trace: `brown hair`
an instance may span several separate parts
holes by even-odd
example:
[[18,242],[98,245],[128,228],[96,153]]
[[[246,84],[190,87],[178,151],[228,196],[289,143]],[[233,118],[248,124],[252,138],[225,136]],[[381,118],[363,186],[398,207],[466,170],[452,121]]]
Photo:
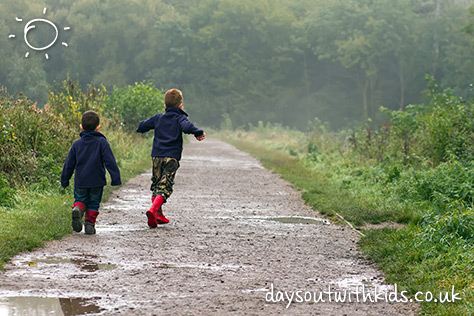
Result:
[[177,89],[169,89],[165,94],[165,105],[168,107],[179,107],[180,103],[181,105],[183,101],[183,96],[181,91]]
[[94,111],[90,110],[83,113],[81,121],[82,126],[85,131],[94,131],[100,123],[100,119],[98,114]]

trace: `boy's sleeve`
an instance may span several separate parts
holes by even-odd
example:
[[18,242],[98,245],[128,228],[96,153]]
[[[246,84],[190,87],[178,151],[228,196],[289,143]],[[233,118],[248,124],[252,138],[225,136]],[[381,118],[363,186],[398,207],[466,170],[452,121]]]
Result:
[[104,165],[108,171],[111,177],[111,185],[114,186],[121,185],[121,180],[120,171],[112,151],[108,142],[106,140],[102,142],[102,145],[101,152]]
[[61,176],[61,186],[65,188],[69,186],[69,181],[72,176],[73,175],[76,163],[76,159],[75,148],[74,144],[73,144],[66,159]]
[[137,126],[136,132],[143,133],[147,132],[152,129],[154,129],[154,125],[155,119],[157,115],[156,115],[152,117],[139,123],[138,128]]
[[200,136],[204,134],[204,132],[203,130],[196,127],[193,123],[188,120],[186,116],[182,115],[179,119],[179,122],[183,132],[187,134],[192,134],[196,137]]

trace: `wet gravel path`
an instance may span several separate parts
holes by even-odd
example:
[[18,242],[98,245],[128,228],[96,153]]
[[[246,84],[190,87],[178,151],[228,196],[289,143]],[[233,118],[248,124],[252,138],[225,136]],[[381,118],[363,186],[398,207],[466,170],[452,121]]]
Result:
[[[214,139],[207,139],[202,142],[191,141],[185,148],[181,165],[176,177],[175,191],[163,209],[171,223],[149,230],[144,212],[151,204],[149,190],[151,173],[146,173],[135,178],[121,188],[103,205],[98,219],[97,234],[93,236],[75,233],[59,241],[50,242],[45,247],[15,257],[0,275],[0,296],[33,296],[89,299],[103,315],[415,315],[412,305],[405,303],[369,302],[355,302],[356,296],[352,294],[352,302],[335,303],[334,294],[320,293],[329,290],[342,294],[364,289],[364,295],[375,295],[374,290],[390,293],[392,287],[384,283],[383,275],[363,258],[356,245],[359,236],[348,228],[319,220],[286,219],[281,217],[318,217],[318,213],[304,205],[299,193],[277,175],[263,168],[257,160],[227,144]],[[299,300],[313,298],[320,295],[325,302],[295,302]],[[290,296],[293,291],[293,303],[287,308],[288,300],[283,291]]]

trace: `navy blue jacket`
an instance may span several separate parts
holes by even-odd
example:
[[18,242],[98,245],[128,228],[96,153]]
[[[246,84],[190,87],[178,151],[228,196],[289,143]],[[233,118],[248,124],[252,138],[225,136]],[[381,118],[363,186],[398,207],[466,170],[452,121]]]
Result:
[[154,138],[151,156],[154,157],[170,157],[179,160],[181,159],[183,144],[183,140],[182,133],[192,134],[196,137],[201,136],[204,132],[187,119],[188,114],[181,109],[174,107],[168,107],[164,114],[157,114],[146,120],[140,122],[136,130],[137,132],[144,133],[154,128]]
[[111,185],[113,186],[121,184],[120,172],[109,144],[105,136],[99,132],[93,131],[84,131],[80,133],[80,139],[73,143],[63,168],[61,179],[61,185],[66,188],[69,184],[69,181],[75,171],[74,183],[76,188],[89,188],[102,187],[106,185],[106,177],[105,168],[109,171],[111,178]]

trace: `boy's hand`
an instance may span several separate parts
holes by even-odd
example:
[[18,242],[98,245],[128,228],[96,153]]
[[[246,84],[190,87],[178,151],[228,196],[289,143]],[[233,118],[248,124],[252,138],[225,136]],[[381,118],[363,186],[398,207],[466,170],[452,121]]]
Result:
[[202,135],[194,137],[197,139],[195,140],[201,141],[205,139],[206,135],[204,132]]

